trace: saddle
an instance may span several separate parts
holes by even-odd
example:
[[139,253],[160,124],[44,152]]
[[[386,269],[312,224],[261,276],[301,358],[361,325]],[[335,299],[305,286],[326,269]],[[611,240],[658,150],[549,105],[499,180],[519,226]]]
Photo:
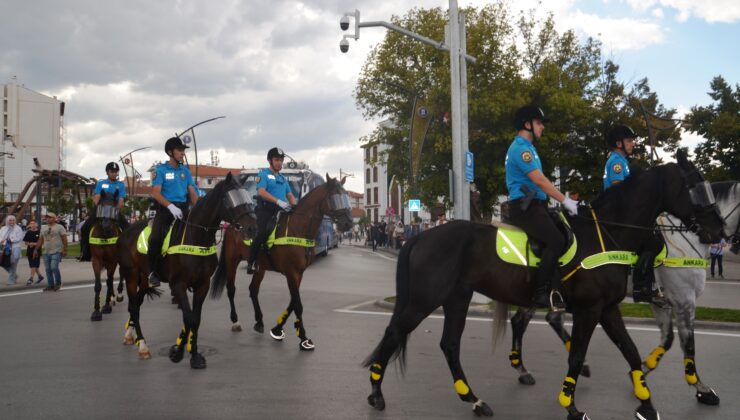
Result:
[[[507,223],[509,219],[503,219],[503,222],[493,222],[497,228],[496,247],[497,255],[504,261],[513,264],[534,267],[538,267],[541,261],[540,258],[544,246],[541,242],[529,237],[521,228]],[[566,241],[565,253],[558,258],[559,265],[563,266],[571,262],[577,251],[577,241],[571,227],[561,212],[549,209],[548,214],[552,219],[563,237]]]
[[[172,229],[173,229],[173,224],[169,228],[162,245],[161,254],[163,256],[169,254],[183,254],[199,256],[207,256],[217,254],[217,249],[215,245],[208,247],[204,247],[200,246],[183,244],[175,245],[170,245]],[[137,238],[137,251],[142,254],[148,254],[149,239],[152,228],[152,222],[150,221],[144,229],[140,233]]]

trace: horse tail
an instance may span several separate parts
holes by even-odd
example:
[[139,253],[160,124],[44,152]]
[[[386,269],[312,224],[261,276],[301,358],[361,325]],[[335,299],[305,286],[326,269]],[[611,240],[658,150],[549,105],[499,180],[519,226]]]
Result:
[[147,286],[144,290],[145,295],[149,300],[153,300],[155,297],[159,297],[162,295],[162,291],[156,288]]
[[504,337],[506,331],[507,321],[509,317],[508,304],[501,302],[496,301],[495,306],[492,325],[493,325],[493,332],[492,336],[493,342],[493,351],[495,352],[497,344],[500,339]]
[[407,341],[409,333],[403,334],[399,336],[397,327],[395,328],[401,314],[408,304],[410,299],[410,254],[419,236],[415,236],[408,240],[400,250],[397,262],[396,281],[396,300],[392,317],[383,337],[381,341],[373,351],[363,362],[363,367],[368,367],[377,360],[379,359],[381,350],[386,344],[388,340],[395,338],[396,344],[389,361],[398,360],[401,371],[404,374],[406,363],[406,353]]
[[226,249],[228,238],[224,238],[221,252],[218,259],[218,264],[216,270],[213,275],[210,295],[212,299],[219,299],[221,296],[227,282],[226,267]]

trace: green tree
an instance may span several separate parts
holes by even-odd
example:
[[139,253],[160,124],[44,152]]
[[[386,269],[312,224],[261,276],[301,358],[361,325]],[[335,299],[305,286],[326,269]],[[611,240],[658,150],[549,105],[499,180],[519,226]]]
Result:
[[74,209],[76,205],[75,199],[72,190],[77,187],[74,181],[66,180],[62,182],[62,187],[54,187],[50,189],[46,202],[44,203],[48,210],[57,214],[58,215],[63,215],[70,214]]
[[736,84],[734,88],[721,76],[716,76],[710,84],[711,90],[708,94],[714,102],[707,106],[694,106],[685,118],[688,130],[702,136],[706,139],[697,145],[694,151],[696,155],[696,163],[709,180],[714,181],[740,179],[740,85]]

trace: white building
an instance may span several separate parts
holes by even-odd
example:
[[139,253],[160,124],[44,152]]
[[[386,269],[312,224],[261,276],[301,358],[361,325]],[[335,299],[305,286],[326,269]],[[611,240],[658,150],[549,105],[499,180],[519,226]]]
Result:
[[0,193],[6,201],[15,201],[25,185],[34,175],[31,169],[64,170],[64,146],[63,125],[64,103],[54,98],[36,92],[16,83],[14,78],[9,84],[0,85],[2,120],[2,132],[0,138],[0,178],[2,182]]

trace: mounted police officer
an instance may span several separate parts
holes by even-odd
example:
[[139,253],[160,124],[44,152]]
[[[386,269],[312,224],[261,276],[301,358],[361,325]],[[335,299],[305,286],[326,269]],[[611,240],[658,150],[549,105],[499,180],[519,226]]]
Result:
[[542,165],[533,142],[541,137],[544,130],[544,123],[548,122],[542,110],[535,106],[525,106],[517,110],[515,117],[515,126],[518,132],[508,150],[505,163],[507,188],[509,192],[509,215],[511,223],[521,228],[531,237],[542,243],[544,247],[541,253],[541,263],[536,273],[533,303],[540,307],[549,307],[554,311],[563,311],[565,307],[562,297],[557,290],[560,283],[558,272],[558,258],[564,253],[566,244],[565,239],[548,213],[548,196],[560,202],[571,215],[577,214],[577,202],[567,197],[556,188],[543,173]]
[[267,158],[269,168],[262,169],[256,179],[258,196],[256,211],[258,232],[252,243],[247,271],[251,275],[255,270],[255,264],[260,250],[270,234],[267,230],[268,222],[280,211],[290,211],[291,207],[295,205],[296,201],[289,184],[285,177],[279,173],[282,169],[285,154],[281,149],[274,147],[268,151]]
[[179,137],[172,137],[166,141],[164,150],[170,158],[167,162],[157,165],[152,176],[152,197],[157,203],[157,212],[152,224],[151,234],[148,245],[148,257],[150,273],[149,278],[149,286],[154,287],[160,286],[160,280],[157,272],[159,263],[161,259],[161,248],[168,229],[175,219],[181,220],[188,207],[188,198],[193,205],[198,199],[193,178],[187,166],[183,164],[186,148],[188,148]]
[[117,221],[122,231],[128,227],[128,222],[120,212],[123,207],[124,199],[126,196],[126,191],[125,184],[118,180],[119,170],[119,165],[115,162],[109,162],[105,168],[107,178],[97,182],[94,190],[93,201],[96,208],[85,222],[81,231],[80,243],[82,248],[80,261],[90,261],[89,238],[90,231],[97,221],[97,207],[106,205],[113,206],[119,210]]
[[[633,152],[637,135],[632,128],[625,125],[616,125],[610,130],[607,140],[608,147],[612,149],[607,159],[603,179],[603,191],[626,180],[630,175],[630,163],[628,158]],[[659,289],[653,290],[655,280],[653,263],[656,257],[661,251],[664,245],[662,235],[656,231],[643,247],[633,272],[633,301],[639,302],[653,303],[661,307],[665,305],[666,301]]]

